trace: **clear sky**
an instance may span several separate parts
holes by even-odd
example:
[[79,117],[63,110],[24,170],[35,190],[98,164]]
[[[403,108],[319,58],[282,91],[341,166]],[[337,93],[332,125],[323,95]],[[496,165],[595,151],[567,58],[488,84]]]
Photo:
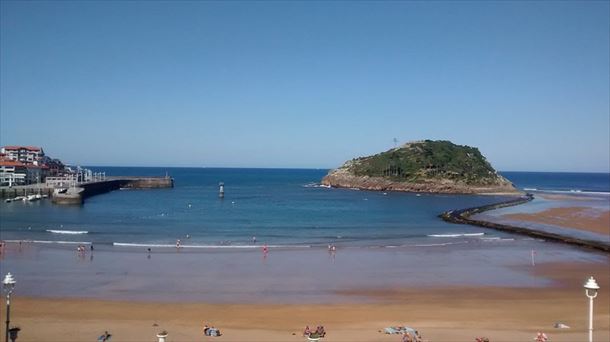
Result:
[[108,1],[104,2],[52,1],[1,1],[0,145],[42,145],[48,154],[70,163],[89,165],[265,167],[336,167],[348,159],[393,148],[393,140],[441,139],[479,147],[497,169],[507,171],[610,171],[609,1],[383,2],[288,2]]

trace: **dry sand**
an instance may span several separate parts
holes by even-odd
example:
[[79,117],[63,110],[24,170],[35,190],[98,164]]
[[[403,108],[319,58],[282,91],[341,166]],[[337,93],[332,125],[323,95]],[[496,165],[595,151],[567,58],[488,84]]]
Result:
[[519,213],[502,215],[503,218],[522,221],[527,221],[558,226],[568,228],[573,228],[597,233],[606,235],[610,235],[610,211],[586,207],[560,207],[556,208],[552,208],[536,213]]
[[[582,286],[588,275],[595,275],[602,289],[595,303],[595,334],[597,341],[609,340],[610,316],[609,291],[610,287],[609,258],[603,263],[548,264],[531,267],[528,272],[555,280],[555,285],[549,288],[502,288],[492,287],[365,290],[357,291],[353,295],[367,294],[374,302],[367,304],[315,305],[246,304],[207,304],[203,303],[181,304],[99,301],[93,300],[23,298],[16,296],[12,306],[12,321],[23,329],[18,341],[93,341],[107,329],[113,336],[113,341],[156,341],[155,334],[164,329],[169,332],[168,341],[304,341],[301,332],[305,325],[313,326],[324,325],[328,333],[324,341],[400,341],[399,335],[387,335],[377,332],[387,326],[406,324],[419,330],[426,341],[474,341],[475,336],[487,336],[493,341],[531,341],[537,331],[544,331],[555,341],[585,341],[587,337],[587,301]],[[203,321],[221,329],[222,337],[204,337],[201,332]],[[570,329],[553,329],[554,322],[564,322]]]

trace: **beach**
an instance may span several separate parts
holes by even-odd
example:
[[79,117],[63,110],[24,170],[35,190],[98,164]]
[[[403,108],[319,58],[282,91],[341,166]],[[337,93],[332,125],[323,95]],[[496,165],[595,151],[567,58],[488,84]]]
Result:
[[[474,337],[485,336],[494,341],[530,341],[539,330],[545,332],[552,341],[585,341],[587,336],[587,301],[581,284],[589,275],[595,274],[602,290],[595,302],[595,341],[609,340],[608,258],[603,263],[542,264],[527,270],[533,275],[554,280],[552,286],[543,288],[477,287],[399,288],[356,291],[350,294],[359,297],[364,295],[374,300],[370,303],[318,304],[301,303],[297,304],[243,304],[169,303],[30,298],[16,297],[13,303],[13,320],[23,328],[18,341],[76,341],[93,340],[107,330],[119,341],[153,341],[160,330],[169,331],[168,341],[200,341],[204,340],[235,341],[304,341],[302,331],[305,326],[324,325],[327,333],[326,341],[400,341],[400,336],[379,333],[387,326],[407,325],[419,330],[426,341],[474,341]],[[221,329],[222,337],[203,337],[202,330],[204,322]],[[557,329],[552,326],[557,322],[567,324],[571,329]]]
[[[553,341],[587,341],[588,303],[582,284],[593,275],[601,288],[595,302],[594,339],[601,341],[610,339],[610,258],[608,254],[518,235],[462,225],[447,225],[435,217],[443,231],[380,245],[365,241],[340,244],[336,252],[327,251],[326,246],[292,245],[270,245],[268,253],[263,253],[261,245],[240,245],[190,246],[186,239],[182,248],[156,244],[149,253],[140,245],[95,243],[95,250],[75,251],[78,242],[8,242],[0,260],[2,271],[15,273],[17,281],[11,308],[11,324],[21,328],[18,341],[76,341],[93,340],[107,331],[118,341],[156,341],[156,334],[164,330],[169,333],[167,341],[307,341],[302,335],[303,328],[323,325],[327,333],[323,341],[400,341],[402,336],[383,334],[384,327],[406,326],[417,329],[426,341],[473,341],[477,337],[488,337],[492,341],[532,341],[538,332],[544,332]],[[484,213],[491,218],[538,225],[559,210],[571,219],[562,220],[563,226],[544,225],[545,229],[563,229],[603,237],[608,235],[588,231],[589,227],[604,227],[606,197],[584,199],[563,195]],[[339,192],[353,203],[385,203],[385,195],[362,192]],[[221,337],[202,336],[204,323],[221,330]],[[404,197],[408,204],[423,200],[431,203],[444,197]],[[556,322],[568,325],[566,329],[554,328]],[[518,219],[504,215],[519,215]]]
[[558,208],[552,208],[533,214],[522,213],[518,214],[508,214],[504,215],[505,218],[523,221],[528,221],[559,226],[567,228],[575,228],[601,234],[610,235],[610,211],[593,209],[588,207],[562,207]]

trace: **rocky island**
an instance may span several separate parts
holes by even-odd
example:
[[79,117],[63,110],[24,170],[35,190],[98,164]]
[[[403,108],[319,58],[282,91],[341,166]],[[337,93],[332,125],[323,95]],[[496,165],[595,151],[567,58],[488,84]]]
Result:
[[491,194],[515,194],[520,193],[510,181],[498,174],[476,147],[457,145],[449,141],[441,141],[423,140],[409,143],[372,156],[362,157],[348,161],[341,167],[330,171],[322,180],[322,184],[327,186],[368,190],[421,192],[432,193]]

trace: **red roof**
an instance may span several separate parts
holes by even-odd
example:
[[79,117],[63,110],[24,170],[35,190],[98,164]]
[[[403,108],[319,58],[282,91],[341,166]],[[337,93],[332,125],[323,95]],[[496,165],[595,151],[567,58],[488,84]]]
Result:
[[6,150],[18,150],[25,149],[31,151],[41,151],[42,149],[43,148],[32,146],[4,146],[3,148]]
[[18,161],[8,160],[0,160],[0,166],[19,166],[23,167],[26,165]]

